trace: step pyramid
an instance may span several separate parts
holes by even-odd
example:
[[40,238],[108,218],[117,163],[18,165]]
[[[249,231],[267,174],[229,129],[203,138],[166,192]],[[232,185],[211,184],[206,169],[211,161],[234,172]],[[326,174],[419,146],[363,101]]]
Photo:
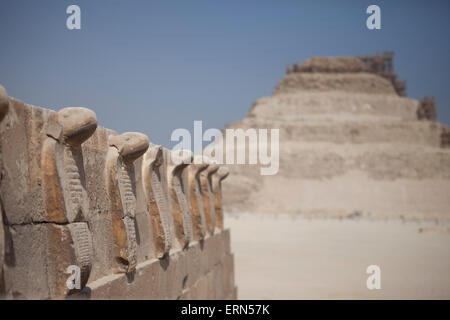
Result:
[[228,212],[295,213],[345,217],[365,215],[370,216],[439,219],[450,218],[450,167],[449,128],[435,120],[435,109],[431,98],[420,101],[405,97],[405,82],[398,81],[392,67],[392,53],[370,57],[316,57],[288,68],[285,76],[277,85],[272,95],[260,99],[255,102],[244,119],[231,124],[228,128],[280,128],[279,144],[280,152],[278,174],[270,176],[261,176],[258,165],[230,165],[231,176],[224,185],[225,206]]

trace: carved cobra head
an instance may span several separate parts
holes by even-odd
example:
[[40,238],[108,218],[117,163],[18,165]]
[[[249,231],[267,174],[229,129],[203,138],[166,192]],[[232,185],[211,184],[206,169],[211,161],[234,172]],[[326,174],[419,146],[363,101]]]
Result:
[[9,98],[6,89],[2,86],[0,84],[0,120],[1,122],[8,111],[9,107]]
[[117,148],[121,157],[125,163],[131,163],[142,155],[146,152],[149,146],[149,141],[148,137],[144,134],[136,132],[127,132],[120,135],[115,136],[111,136],[109,142],[110,146],[113,146]]
[[205,171],[208,176],[210,176],[216,172],[220,167],[220,165],[213,163],[213,162],[209,157],[205,156],[203,156],[203,161],[210,165],[205,169]]
[[147,155],[149,159],[151,159],[152,162],[155,167],[161,166],[164,162],[164,160],[163,147],[159,145],[150,144]]
[[216,174],[219,178],[219,182],[220,181],[226,178],[229,174],[229,169],[226,167],[222,166],[217,170]]
[[209,165],[209,164],[203,161],[203,157],[200,155],[196,155],[195,154],[193,163],[191,165],[196,172],[196,174],[198,174],[202,171],[206,169]]
[[57,122],[60,124],[62,132],[62,139],[64,142],[74,146],[80,145],[90,137],[95,131],[97,127],[97,121],[96,114],[91,110],[86,108],[80,107],[69,107],[59,110],[57,113]]

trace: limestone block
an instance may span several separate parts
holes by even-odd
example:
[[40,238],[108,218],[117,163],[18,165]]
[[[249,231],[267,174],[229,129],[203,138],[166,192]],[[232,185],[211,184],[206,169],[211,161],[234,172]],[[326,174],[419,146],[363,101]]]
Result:
[[81,290],[87,283],[92,265],[93,250],[91,233],[86,219],[89,209],[84,170],[83,154],[81,144],[95,132],[97,125],[97,120],[94,112],[88,109],[71,107],[63,109],[50,115],[46,128],[47,137],[44,141],[42,149],[41,166],[41,177],[43,185],[45,204],[45,222],[58,223],[63,223],[68,225],[60,226],[48,224],[49,231],[48,235],[51,240],[48,255],[48,264],[55,269],[49,276],[51,281],[50,286],[52,297],[63,297],[69,293],[66,283],[67,276],[64,272],[69,265],[77,265],[81,271]]
[[102,300],[106,299],[117,300],[126,298],[127,288],[127,278],[122,274],[114,274],[112,275],[106,276],[93,282],[88,285],[89,289],[89,293],[88,298],[94,300]]
[[220,287],[220,277],[218,276],[217,267],[214,268],[212,268],[210,272],[205,276],[207,284],[206,285],[206,295],[205,299],[207,300],[211,300],[220,299],[220,294],[217,293],[221,291],[221,287],[217,288],[216,286],[219,285]]
[[198,241],[204,239],[206,235],[206,223],[205,214],[203,206],[203,201],[201,191],[201,187],[200,176],[201,172],[205,170],[210,165],[201,161],[203,161],[201,156],[194,156],[194,162],[190,164],[188,169],[189,175],[188,181],[189,187],[188,186],[189,196],[189,204],[192,215],[193,233],[193,240]]
[[40,224],[32,225],[21,225],[5,226],[5,255],[3,267],[4,276],[3,283],[4,287],[0,289],[0,296],[4,295],[6,299],[47,299],[51,298],[49,276],[47,260],[48,257],[47,250],[49,224]]
[[115,136],[113,135],[109,137],[109,148],[106,160],[105,170],[107,190],[109,198],[109,207],[111,215],[113,238],[113,252],[115,260],[114,271],[121,272],[132,273],[135,269],[137,262],[136,251],[137,253],[136,232],[136,187],[135,172],[133,162],[145,153],[149,145],[148,138],[144,134],[138,133],[130,132]]
[[199,242],[192,242],[186,250],[173,250],[167,255],[160,259],[151,259],[138,264],[131,281],[127,275],[121,274],[109,275],[89,283],[90,299],[114,298],[121,299],[232,299],[235,295],[233,264],[233,256],[225,252],[227,246],[223,242],[229,240],[227,230],[204,239],[205,247]]
[[201,193],[203,201],[203,207],[205,216],[206,226],[207,233],[210,235],[214,234],[215,224],[215,213],[214,198],[212,188],[212,175],[219,169],[219,165],[211,163],[210,159],[204,156],[203,157],[204,161],[210,165],[206,169],[201,172],[200,175]]
[[209,284],[213,289],[211,290],[213,295],[210,299],[216,299],[223,300],[225,297],[223,278],[224,267],[222,262],[219,265],[215,266],[212,270],[212,276],[210,279],[210,284]]
[[220,230],[223,230],[223,218],[222,197],[222,188],[221,184],[224,179],[229,175],[229,169],[226,167],[220,167],[212,177],[212,190],[214,195],[215,213],[215,227]]
[[39,165],[40,153],[42,146],[42,139],[46,135],[40,132],[48,112],[44,112],[42,109],[26,105],[19,101],[10,97],[9,100],[9,111],[0,123],[0,141],[2,157],[2,182],[0,186],[0,192],[2,196],[3,206],[5,211],[4,224],[23,224],[41,220],[44,213],[44,208],[41,200],[40,173]]
[[186,258],[185,256],[186,261],[187,275],[185,286],[185,288],[189,288],[201,278],[208,271],[203,263],[202,256],[204,253],[202,246],[199,242],[194,242],[189,245],[188,249],[186,252]]
[[222,238],[223,236],[221,232],[210,236],[206,237],[203,243],[201,259],[201,263],[203,270],[205,274],[211,270],[216,265],[220,262],[224,254],[223,249]]
[[116,133],[112,131],[99,126],[95,132],[82,146],[85,171],[86,189],[88,195],[89,205],[89,210],[86,218],[87,218],[92,235],[94,254],[93,266],[89,280],[92,281],[110,274],[113,265],[112,226],[112,219],[109,210],[109,203],[106,186],[106,182],[104,178],[100,173],[104,172],[105,168],[106,155],[108,151],[108,136]]
[[135,182],[136,188],[136,230],[137,252],[137,262],[140,263],[149,259],[155,257],[153,238],[153,234],[151,224],[151,218],[148,211],[147,202],[143,182],[142,167],[143,169],[143,155],[134,161]]
[[47,263],[47,270],[50,294],[51,298],[55,299],[64,298],[71,292],[66,283],[70,275],[67,272],[67,268],[72,265],[80,266],[81,275],[81,288],[84,288],[89,276],[91,265],[92,245],[88,228],[86,223],[79,222],[65,225],[49,224],[44,224],[47,229],[47,243],[46,247]]
[[179,250],[172,253],[171,254],[168,259],[168,264],[165,268],[164,273],[165,278],[166,276],[167,294],[166,299],[174,300],[180,297],[186,285],[188,277],[187,269],[186,256],[186,251],[182,250]]
[[[233,297],[235,288],[234,283],[234,274],[233,255],[226,255],[218,264],[214,265],[206,275],[199,281],[197,285],[203,286],[203,292],[206,292],[206,296],[202,295],[195,298],[198,299],[229,299]],[[201,284],[203,279],[206,279],[207,284]]]
[[[151,226],[150,222],[150,218],[147,212],[137,211],[135,219],[137,252],[136,250],[137,263],[143,262],[154,257],[153,240],[152,231],[150,227]],[[139,200],[139,195],[137,197]]]
[[221,279],[223,291],[223,298],[226,298],[234,295],[235,288],[234,281],[234,256],[231,254],[227,254],[222,261],[221,265],[222,269],[221,275],[222,279]]
[[230,254],[231,252],[231,243],[230,230],[228,229],[224,229],[226,230],[222,230],[221,234],[223,241],[222,239],[224,246],[224,253],[226,254]]
[[198,280],[192,288],[190,288],[190,294],[192,299],[202,300],[211,299],[212,295],[211,291],[211,287],[209,283],[212,273],[209,273]]
[[167,299],[167,279],[164,275],[164,270],[161,265],[161,261],[157,259],[151,259],[137,266],[134,281],[128,285],[127,298],[130,299]]
[[169,202],[167,190],[167,178],[164,163],[164,154],[162,146],[151,145],[146,153],[144,154],[142,166],[142,176],[145,196],[147,204],[147,209],[150,215],[150,222],[152,230],[153,240],[156,255],[157,259],[162,257],[169,252],[172,245],[172,240],[170,232],[169,209]]
[[174,155],[172,154],[167,170],[168,192],[170,209],[174,224],[174,234],[180,248],[186,248],[193,238],[192,231],[192,222],[190,210],[188,202],[188,170],[186,170],[192,161],[192,154],[189,150],[184,150],[184,155],[178,159],[174,160]]

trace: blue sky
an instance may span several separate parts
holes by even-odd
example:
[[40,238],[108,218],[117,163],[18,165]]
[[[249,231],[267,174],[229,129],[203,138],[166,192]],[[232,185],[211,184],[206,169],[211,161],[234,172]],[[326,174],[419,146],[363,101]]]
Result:
[[[170,146],[170,134],[174,128],[192,129],[194,120],[203,120],[204,128],[220,128],[244,117],[254,100],[271,94],[278,81],[283,77],[286,64],[316,56],[334,56],[368,54],[386,50],[395,50],[395,69],[401,79],[407,79],[408,97],[419,98],[425,95],[434,95],[437,99],[439,120],[450,125],[450,1],[374,1],[354,0],[340,1],[248,0],[132,1],[52,0],[2,0],[0,4],[0,83],[6,87],[10,95],[32,104],[57,109],[67,106],[87,106],[97,113],[100,125],[122,132],[139,131],[147,134],[152,142]],[[381,7],[382,29],[373,31],[366,29],[366,7],[374,3]],[[66,29],[66,9],[72,3],[81,7],[82,30],[71,30]]]

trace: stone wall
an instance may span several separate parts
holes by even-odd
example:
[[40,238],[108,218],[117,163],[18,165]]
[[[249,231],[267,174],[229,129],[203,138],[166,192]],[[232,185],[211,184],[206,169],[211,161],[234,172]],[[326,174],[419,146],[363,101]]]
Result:
[[[95,112],[85,108],[66,108],[54,111],[26,104],[7,95],[6,91],[0,85],[0,210],[0,295],[7,299],[59,299],[63,298],[120,299],[235,299],[236,294],[229,230],[223,230],[221,200],[221,182],[228,174],[227,169],[212,164],[206,159],[192,163],[193,155],[185,153],[182,159],[174,159],[168,149],[150,143],[144,134],[131,132],[122,134],[98,126]],[[79,288],[73,288],[74,279],[79,279]]]

